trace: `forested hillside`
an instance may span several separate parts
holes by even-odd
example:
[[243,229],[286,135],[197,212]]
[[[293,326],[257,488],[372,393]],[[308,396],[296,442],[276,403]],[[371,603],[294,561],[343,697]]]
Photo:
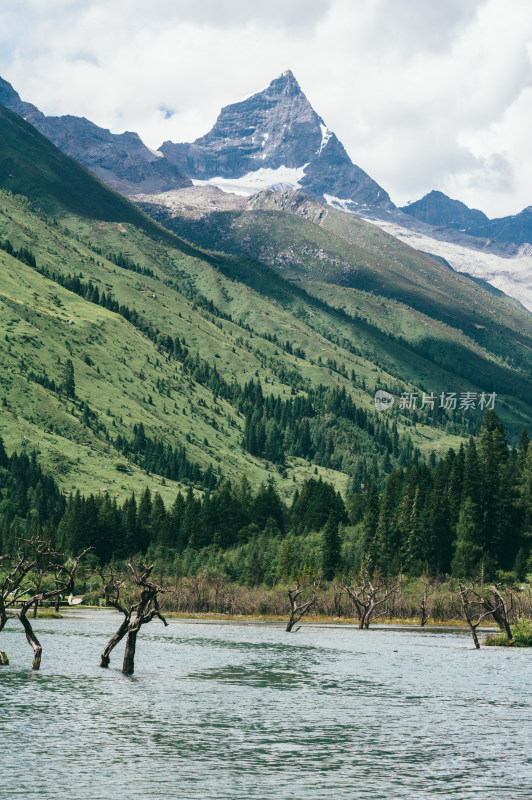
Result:
[[508,572],[511,579],[522,579],[531,569],[532,491],[532,445],[524,431],[518,448],[508,449],[502,424],[493,412],[487,412],[479,435],[457,451],[451,450],[433,467],[417,460],[391,472],[381,493],[371,477],[363,485],[356,479],[350,484],[346,502],[331,484],[312,476],[299,485],[290,503],[285,503],[270,481],[254,489],[245,476],[232,486],[227,482],[199,498],[190,488],[187,494],[178,493],[166,507],[160,493],[146,489],[140,497],[130,496],[120,505],[107,494],[84,497],[78,491],[66,501],[55,482],[43,473],[35,456],[7,455],[0,441],[0,487],[4,498],[0,511],[0,551],[11,552],[20,536],[47,533],[60,551],[73,554],[92,546],[91,561],[102,564],[139,555],[158,562],[160,572],[170,577],[195,574],[200,571],[219,573],[227,579],[250,586],[323,576],[327,580],[352,574],[364,567],[385,575],[474,577],[482,571],[487,579]]

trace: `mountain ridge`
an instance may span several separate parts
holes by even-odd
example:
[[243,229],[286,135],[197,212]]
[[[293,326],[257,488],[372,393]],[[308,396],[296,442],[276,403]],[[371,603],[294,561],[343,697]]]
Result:
[[22,101],[19,95],[9,83],[0,77],[0,103],[29,122],[66,154],[74,158],[92,171],[109,185],[124,194],[132,194],[139,191],[154,192],[165,191],[191,185],[190,181],[159,153],[155,153],[144,145],[137,133],[129,132],[114,134],[83,117],[69,115],[59,116],[46,116],[33,104]]
[[441,192],[433,190],[419,200],[399,208],[403,213],[409,215],[422,222],[431,226],[453,228],[469,236],[488,241],[493,240],[501,244],[512,243],[519,246],[532,243],[532,207],[528,206],[516,214],[503,217],[490,219],[483,212],[476,209],[471,209],[465,204],[449,197]]

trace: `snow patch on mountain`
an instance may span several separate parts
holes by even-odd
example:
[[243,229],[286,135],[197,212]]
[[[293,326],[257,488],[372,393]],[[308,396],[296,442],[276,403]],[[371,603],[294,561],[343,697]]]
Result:
[[407,229],[395,223],[373,218],[366,220],[377,226],[386,232],[417,250],[444,258],[455,271],[465,273],[484,280],[507,295],[519,301],[527,310],[532,312],[532,253],[530,248],[522,247],[515,257],[505,257],[460,245],[455,243],[434,239],[417,231]]
[[[348,213],[354,213],[355,209],[358,210],[359,203],[355,201],[348,199],[344,199],[333,196],[334,195],[324,194],[323,196],[327,204],[335,208],[339,209]],[[364,206],[367,204],[363,204],[363,208]]]
[[261,168],[255,171],[249,172],[239,178],[226,178],[218,176],[205,180],[193,179],[193,185],[198,186],[215,186],[226,192],[232,193],[241,196],[250,196],[264,190],[269,189],[276,191],[288,188],[293,189],[299,189],[307,167],[308,163],[301,167],[295,168],[289,168],[283,165],[276,169],[266,168]]
[[323,122],[320,121],[320,127],[322,135],[322,138],[319,150],[318,149],[318,154],[321,154],[322,151],[327,144],[332,135],[332,133]]

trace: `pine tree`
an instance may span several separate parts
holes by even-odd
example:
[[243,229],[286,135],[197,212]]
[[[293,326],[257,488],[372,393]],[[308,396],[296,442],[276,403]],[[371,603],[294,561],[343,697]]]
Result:
[[8,464],[8,459],[4,444],[4,442],[1,436],[0,437],[0,468],[6,468]]
[[364,491],[364,506],[363,529],[364,552],[368,566],[372,569],[376,566],[378,553],[377,532],[380,508],[379,496],[376,484],[372,479],[367,481]]
[[456,547],[452,563],[452,574],[456,577],[463,577],[467,578],[474,577],[480,569],[483,553],[482,549],[478,543],[478,510],[470,497],[466,497],[462,505],[456,530],[457,540]]
[[422,573],[425,566],[424,559],[424,535],[425,531],[423,523],[423,499],[421,493],[420,486],[417,486],[415,492],[410,514],[406,536],[404,543],[404,558],[405,570],[408,574],[418,576]]
[[296,576],[297,568],[296,537],[291,534],[288,534],[281,544],[279,551],[278,571],[281,579],[285,581],[291,580]]
[[68,358],[65,363],[62,382],[62,390],[68,399],[75,398],[76,394],[75,387],[74,368],[72,360]]
[[480,464],[481,486],[481,506],[483,533],[482,544],[485,551],[491,553],[500,551],[500,539],[504,534],[498,525],[498,511],[501,501],[501,478],[503,470],[508,458],[508,450],[503,426],[494,411],[488,409],[484,417],[483,425],[478,436],[478,453]]
[[401,538],[398,526],[397,511],[401,498],[404,476],[404,470],[400,468],[395,470],[389,475],[381,500],[379,518],[376,535],[377,539],[377,562],[380,569],[384,574],[398,574],[401,565],[400,548]]
[[477,450],[475,442],[471,436],[465,454],[462,490],[462,500],[460,506],[461,511],[466,498],[471,501],[470,513],[475,526],[475,541],[479,546],[483,547],[484,543],[484,521],[482,511],[482,482],[480,468]]
[[149,545],[152,531],[151,523],[152,505],[151,493],[148,487],[146,487],[141,497],[138,508],[137,520],[140,552],[145,553]]
[[444,463],[439,469],[439,474],[437,474],[428,500],[428,518],[427,561],[432,574],[446,573],[450,572],[453,549],[453,530],[451,524],[446,490],[447,486],[446,466]]
[[338,519],[335,513],[331,511],[323,532],[321,549],[323,578],[329,581],[333,579],[340,567],[341,561],[341,542],[338,527]]
[[124,502],[122,509],[122,526],[124,533],[124,537],[122,545],[118,554],[122,556],[129,557],[140,552],[141,549],[139,539],[139,528],[137,520],[137,505],[135,495],[133,492],[131,497]]

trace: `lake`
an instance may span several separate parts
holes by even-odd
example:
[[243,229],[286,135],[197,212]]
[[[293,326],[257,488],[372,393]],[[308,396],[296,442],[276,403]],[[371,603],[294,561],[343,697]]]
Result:
[[127,678],[120,673],[123,645],[115,650],[108,671],[98,668],[100,652],[121,618],[113,612],[76,612],[61,620],[36,620],[35,628],[44,648],[41,672],[31,672],[32,652],[18,623],[11,621],[1,635],[0,647],[10,655],[10,666],[0,668],[0,797],[4,800],[56,800],[60,797],[70,800],[288,800],[432,798],[530,799],[532,795],[532,651],[488,648],[476,652],[468,632],[373,628],[366,632],[343,626],[308,626],[291,635],[278,626],[259,624],[217,624],[172,620],[166,629],[158,622],[145,626],[139,634],[135,674]]

